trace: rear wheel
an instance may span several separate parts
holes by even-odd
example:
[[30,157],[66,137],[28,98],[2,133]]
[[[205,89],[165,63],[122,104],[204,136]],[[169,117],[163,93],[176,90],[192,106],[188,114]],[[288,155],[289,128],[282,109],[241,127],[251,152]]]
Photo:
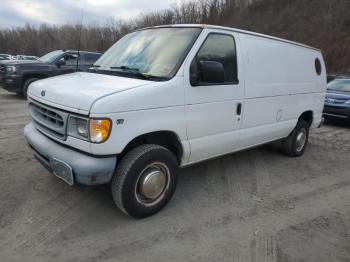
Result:
[[31,78],[27,80],[26,80],[23,85],[22,90],[22,94],[26,99],[27,97],[27,93],[29,85],[35,81],[39,80],[39,78]]
[[137,218],[143,218],[151,215],[162,209],[168,202],[171,198],[175,190],[177,182],[178,165],[176,157],[166,148],[156,145],[142,145],[132,150],[126,154],[119,164],[112,179],[111,188],[113,198],[115,203],[122,211],[131,216]]
[[282,149],[284,153],[288,155],[293,157],[297,157],[303,155],[305,151],[308,142],[309,132],[309,123],[303,120],[299,120],[296,126],[291,134],[286,138],[282,140]]

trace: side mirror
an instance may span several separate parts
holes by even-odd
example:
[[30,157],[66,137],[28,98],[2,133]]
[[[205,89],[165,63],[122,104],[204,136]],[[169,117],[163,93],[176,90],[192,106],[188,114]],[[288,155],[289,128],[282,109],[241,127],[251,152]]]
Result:
[[225,72],[223,64],[219,62],[215,61],[208,61],[202,60],[204,61],[199,61],[199,65],[201,74],[201,80],[205,83],[221,83],[225,82]]
[[190,72],[190,84],[193,86],[197,86],[199,82],[199,74],[196,72]]
[[57,67],[59,67],[59,68],[64,65],[66,64],[65,60],[61,59],[56,62]]
[[199,82],[199,75],[200,77],[198,70],[199,72],[197,64],[196,59],[194,59],[191,64],[190,67],[190,84],[193,86],[197,86]]

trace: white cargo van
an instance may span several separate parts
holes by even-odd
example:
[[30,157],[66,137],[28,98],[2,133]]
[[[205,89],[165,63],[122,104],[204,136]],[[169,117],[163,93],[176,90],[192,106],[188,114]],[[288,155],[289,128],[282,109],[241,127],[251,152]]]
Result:
[[326,69],[321,52],[315,48],[273,37],[231,28],[206,25],[173,25],[142,29],[126,35],[108,50],[88,72],[80,72],[38,81],[30,85],[28,95],[29,109],[33,121],[25,127],[24,134],[37,159],[55,175],[70,184],[95,185],[109,183],[115,203],[122,211],[134,217],[146,217],[158,211],[169,201],[175,190],[179,168],[208,159],[280,139],[283,151],[290,156],[300,156],[305,152],[310,128],[320,127],[326,88]]

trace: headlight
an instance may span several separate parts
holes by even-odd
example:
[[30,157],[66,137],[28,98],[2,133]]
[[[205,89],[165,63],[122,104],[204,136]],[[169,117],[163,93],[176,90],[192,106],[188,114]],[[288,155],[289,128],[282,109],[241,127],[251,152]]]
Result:
[[109,136],[111,129],[111,121],[108,119],[90,119],[90,141],[96,143],[101,143],[105,141],[106,141]]
[[344,103],[349,104],[350,104],[350,100],[349,100]]
[[91,119],[83,118],[76,116],[70,116],[68,121],[67,134],[70,136],[85,140],[90,141],[94,143],[101,143],[107,140],[109,136],[111,129],[111,121],[108,119]]
[[7,72],[12,73],[16,71],[16,66],[7,66],[6,69]]
[[78,138],[84,139],[87,140],[89,139],[89,134],[88,119],[72,116],[69,117],[69,118],[67,131],[68,135]]

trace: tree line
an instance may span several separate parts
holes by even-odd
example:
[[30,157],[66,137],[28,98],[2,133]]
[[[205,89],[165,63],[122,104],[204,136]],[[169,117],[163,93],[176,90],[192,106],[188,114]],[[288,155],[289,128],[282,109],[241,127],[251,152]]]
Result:
[[80,50],[103,52],[124,35],[139,28],[158,25],[181,23],[196,23],[220,25],[239,28],[280,37],[310,45],[321,49],[325,58],[328,72],[350,74],[350,0],[205,0],[187,2],[178,5],[174,5],[165,10],[143,14],[136,19],[128,21],[117,20],[110,18],[101,25],[94,24],[82,25],[54,25],[42,24],[38,26],[27,25],[22,27],[0,30],[0,53],[35,55],[39,56],[56,49],[77,49],[80,41]]

